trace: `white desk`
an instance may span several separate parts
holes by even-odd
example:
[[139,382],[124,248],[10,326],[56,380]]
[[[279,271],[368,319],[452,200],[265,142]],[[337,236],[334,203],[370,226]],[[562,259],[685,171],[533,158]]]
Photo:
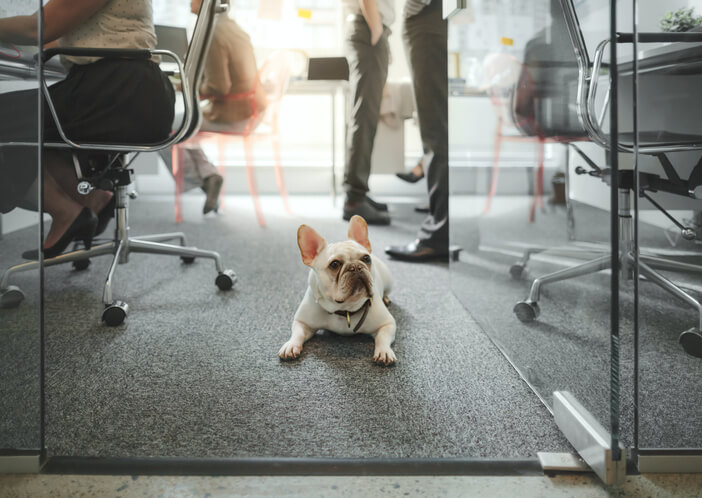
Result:
[[332,172],[332,198],[334,205],[336,205],[337,193],[336,165],[336,123],[337,119],[336,110],[336,98],[339,93],[342,95],[344,108],[344,125],[343,156],[345,161],[347,144],[348,102],[348,81],[344,80],[318,80],[296,79],[290,82],[287,92],[291,94],[304,95],[309,95],[328,94],[331,98],[331,113],[332,155],[332,160],[331,164]]

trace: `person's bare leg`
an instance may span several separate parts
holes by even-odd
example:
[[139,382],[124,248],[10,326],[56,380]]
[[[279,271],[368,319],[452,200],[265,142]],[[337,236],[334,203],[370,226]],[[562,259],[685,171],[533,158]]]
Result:
[[82,206],[90,208],[96,214],[106,207],[113,195],[112,192],[96,189],[85,195],[80,194],[77,190],[77,186],[79,182],[75,172],[71,154],[67,152],[54,152],[48,153],[45,162],[45,172],[48,171],[61,189],[76,202]]
[[51,227],[48,232],[43,245],[45,249],[53,246],[68,229],[78,216],[82,210],[82,206],[69,196],[50,173],[45,168],[43,178],[43,189],[44,211],[48,213],[52,219]]
[[418,177],[423,176],[424,172],[423,167],[423,159],[420,158],[420,159],[413,169],[412,168],[412,173],[416,176]]

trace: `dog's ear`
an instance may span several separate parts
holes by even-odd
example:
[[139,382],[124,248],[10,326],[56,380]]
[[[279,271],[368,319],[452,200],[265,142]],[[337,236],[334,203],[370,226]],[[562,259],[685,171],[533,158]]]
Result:
[[368,236],[368,229],[367,224],[363,217],[354,214],[349,223],[348,234],[349,239],[356,241],[370,252],[372,251],[370,242]]
[[317,255],[323,250],[326,245],[326,241],[312,228],[303,224],[298,228],[297,235],[297,239],[303,263],[308,266],[310,266]]

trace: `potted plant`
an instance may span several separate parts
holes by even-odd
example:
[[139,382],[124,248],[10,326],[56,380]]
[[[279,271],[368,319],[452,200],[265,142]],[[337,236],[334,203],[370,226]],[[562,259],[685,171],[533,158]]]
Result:
[[686,32],[702,26],[702,16],[695,16],[694,11],[694,7],[682,8],[674,12],[667,12],[663,19],[659,23],[661,30],[665,32]]

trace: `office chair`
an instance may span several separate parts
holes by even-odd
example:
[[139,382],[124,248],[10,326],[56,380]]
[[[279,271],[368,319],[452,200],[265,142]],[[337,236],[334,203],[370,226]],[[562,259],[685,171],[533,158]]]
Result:
[[[201,76],[206,53],[210,43],[216,15],[227,10],[224,0],[204,0],[198,16],[184,65],[173,52],[162,50],[139,50],[72,48],[46,49],[41,55],[45,61],[59,54],[84,56],[142,58],[148,59],[154,56],[164,56],[172,58],[178,65],[185,109],[183,120],[169,138],[157,144],[122,144],[114,145],[87,143],[79,144],[72,141],[65,135],[53,105],[45,80],[41,79],[42,90],[63,142],[42,144],[46,147],[68,149],[77,152],[87,151],[94,160],[78,161],[75,155],[76,173],[80,180],[78,188],[80,193],[86,194],[95,188],[114,190],[116,227],[112,240],[96,244],[89,250],[76,250],[48,259],[29,262],[14,266],[5,271],[0,282],[0,307],[15,307],[25,298],[18,286],[8,285],[11,275],[21,272],[70,262],[77,270],[86,269],[92,256],[113,255],[104,288],[102,321],[111,326],[122,324],[128,313],[128,303],[113,299],[112,290],[113,278],[118,264],[128,263],[130,253],[146,253],[179,256],[184,264],[192,263],[197,258],[213,259],[218,272],[215,283],[220,290],[230,290],[238,279],[232,270],[225,269],[217,252],[203,250],[188,246],[184,233],[168,233],[139,236],[130,236],[128,221],[128,200],[136,198],[136,193],[129,190],[132,172],[128,167],[137,153],[156,151],[186,139],[194,133],[199,125],[197,84]],[[179,240],[180,245],[166,244],[165,240]]]
[[[599,116],[596,110],[597,87],[605,49],[610,41],[606,39],[598,44],[591,64],[572,0],[559,0],[562,17],[554,15],[554,21],[567,33],[577,69],[577,110],[584,137],[607,150],[614,148],[620,152],[648,154],[657,158],[666,176],[639,172],[638,195],[648,200],[679,227],[683,238],[693,240],[696,235],[693,229],[682,225],[651,197],[650,193],[660,191],[702,200],[702,159],[697,165],[688,179],[680,179],[667,155],[671,152],[700,150],[702,137],[672,132],[642,131],[638,132],[639,144],[633,133],[619,133],[618,143],[612,143],[602,128],[604,114],[609,102],[609,92],[605,96]],[[679,334],[679,342],[688,354],[702,358],[702,309],[701,302],[656,270],[702,273],[702,266],[675,261],[644,252],[637,255],[633,237],[633,227],[631,209],[631,192],[638,187],[634,171],[620,171],[617,178],[619,187],[619,264],[624,278],[633,278],[637,264],[640,275],[692,306],[699,312],[699,324]],[[612,268],[612,254],[604,247],[595,259],[536,278],[532,284],[528,297],[514,306],[514,313],[521,322],[531,322],[539,316],[540,310],[538,303],[542,286]],[[638,42],[679,42],[702,41],[702,33],[639,33]],[[570,146],[585,160],[589,168],[577,167],[576,174],[593,176],[607,182],[611,180],[611,170],[598,166],[572,142]],[[592,249],[560,248],[548,251],[551,255],[582,258],[592,254]],[[526,252],[522,260],[509,270],[513,277],[519,278],[531,255],[544,249],[535,248]],[[633,43],[633,34],[621,33],[615,43]],[[538,84],[539,74],[533,78]],[[563,79],[556,83],[563,86]]]
[[[487,82],[486,89],[497,118],[497,122],[494,134],[494,145],[491,169],[490,185],[483,210],[483,214],[489,214],[492,202],[497,190],[501,149],[503,142],[524,142],[536,144],[538,161],[534,177],[534,189],[532,202],[529,212],[529,222],[534,222],[537,205],[543,208],[543,184],[545,147],[546,143],[563,142],[557,137],[547,137],[538,130],[531,130],[527,133],[521,130],[513,112],[514,108],[515,89],[526,83],[518,81],[529,74],[518,59],[506,53],[497,53],[486,56],[483,66],[484,77]],[[517,133],[506,131],[507,127],[516,129]]]
[[[246,173],[249,191],[253,201],[257,220],[261,227],[266,226],[258,195],[253,151],[255,139],[270,139],[273,147],[275,176],[277,185],[286,213],[291,214],[283,175],[280,145],[280,134],[278,120],[281,101],[288,87],[293,67],[298,59],[304,57],[306,67],[306,56],[299,51],[285,50],[277,50],[266,58],[259,69],[252,89],[246,92],[225,96],[227,100],[249,101],[253,112],[242,131],[214,131],[200,130],[193,139],[198,140],[212,138],[216,140],[219,152],[218,170],[220,175],[225,176],[224,167],[226,155],[226,147],[232,138],[241,138],[244,144]],[[176,162],[179,158],[174,156],[172,161],[176,186],[176,222],[182,222],[181,196],[184,189],[184,172],[181,164]],[[266,97],[266,107],[263,111],[257,107],[256,97],[260,87],[264,90]],[[175,154],[179,146],[173,148]]]

